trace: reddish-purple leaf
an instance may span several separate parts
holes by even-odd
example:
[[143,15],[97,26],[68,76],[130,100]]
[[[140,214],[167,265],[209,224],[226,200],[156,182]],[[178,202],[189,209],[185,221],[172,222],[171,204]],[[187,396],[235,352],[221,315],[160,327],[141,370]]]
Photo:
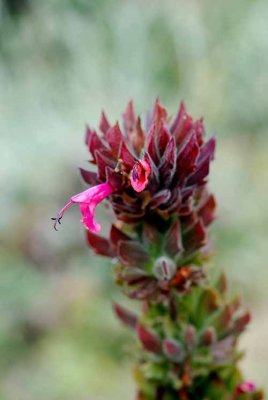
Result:
[[184,141],[193,128],[193,121],[192,117],[188,114],[187,114],[185,106],[183,102],[182,102],[179,109],[178,113],[170,129],[171,129],[171,133],[174,135],[177,145],[181,145]]
[[111,166],[106,166],[105,169],[105,173],[106,181],[110,183],[112,185],[115,190],[119,190],[121,188],[122,184],[120,175],[114,170],[116,169],[109,167]]
[[124,325],[133,329],[137,328],[136,327],[137,321],[137,316],[133,313],[120,305],[116,303],[113,303],[113,309],[116,315],[119,319]]
[[212,325],[211,327],[207,327],[202,333],[200,340],[201,344],[205,346],[209,346],[213,345],[216,341],[217,339],[217,335],[214,327]]
[[123,124],[124,130],[127,135],[130,135],[133,130],[134,130],[135,126],[136,118],[134,110],[133,102],[131,99],[127,105],[125,112],[123,114]]
[[162,190],[155,195],[150,203],[150,209],[153,210],[160,206],[160,205],[164,204],[170,199],[171,195],[171,194],[170,190],[166,189]]
[[203,120],[203,118],[199,118],[201,119],[195,121],[193,124],[193,128],[196,133],[199,146],[202,146],[204,137],[205,135],[205,130]]
[[168,144],[162,157],[161,164],[160,162],[159,170],[162,180],[162,184],[166,187],[169,185],[173,178],[176,166],[176,161],[177,155],[176,146],[174,138],[171,138]]
[[138,116],[135,129],[133,131],[130,136],[130,142],[131,142],[134,149],[139,154],[144,146],[145,139],[145,135],[141,125],[141,120]]
[[121,145],[119,152],[119,157],[122,161],[123,160],[124,165],[129,169],[132,169],[133,166],[137,160],[130,151],[127,147],[125,142],[123,141],[122,140]]
[[112,257],[116,257],[116,252],[114,247],[112,246],[110,241],[106,238],[100,236],[88,230],[87,229],[86,233],[89,246],[93,249],[95,253],[103,256]]
[[111,149],[112,153],[115,158],[118,158],[119,151],[121,147],[121,144],[123,141],[124,140],[123,135],[117,122],[114,126],[109,129],[108,130],[105,135],[105,137]]
[[179,106],[179,109],[175,118],[172,124],[171,125],[170,130],[173,135],[175,135],[178,130],[182,120],[186,113],[186,110],[185,103],[182,101]]
[[105,136],[106,133],[110,128],[111,127],[109,122],[103,110],[102,112],[100,121],[99,125],[99,129],[104,133]]
[[214,158],[215,144],[215,139],[211,138],[201,149],[198,157],[196,163],[196,171],[191,175],[187,181],[187,185],[189,186],[194,185],[202,185],[204,182],[204,178],[206,178],[209,172],[210,161]]
[[178,363],[182,361],[184,357],[184,351],[181,343],[178,341],[174,339],[164,339],[163,344],[163,351],[165,355],[166,355],[168,359],[174,362],[178,362]]
[[199,221],[187,231],[183,238],[183,245],[187,254],[191,253],[197,250],[205,244],[206,234],[206,232],[203,224],[202,221]]
[[145,239],[150,243],[154,243],[155,244],[160,243],[161,238],[161,234],[157,228],[153,225],[145,222],[144,225],[144,231],[143,229]]
[[133,299],[140,300],[149,300],[153,298],[157,292],[158,288],[157,280],[148,278],[142,281],[139,285],[136,285],[136,289],[129,292],[128,291],[128,296]]
[[128,267],[132,267],[136,266],[138,267],[142,267],[147,263],[149,258],[147,253],[140,243],[133,241],[119,241],[117,248],[118,256],[120,260],[124,265]]
[[101,182],[99,180],[96,172],[86,170],[82,168],[79,168],[80,173],[82,178],[87,184],[92,185],[96,185]]
[[206,201],[198,211],[198,214],[201,218],[205,226],[207,226],[213,221],[215,217],[216,203],[215,199],[213,195],[209,195]]
[[187,325],[186,329],[185,330],[185,342],[189,350],[192,350],[195,346],[197,343],[197,335],[196,328],[192,325]]
[[137,329],[137,333],[140,340],[145,350],[155,353],[161,353],[162,348],[161,343],[161,341],[159,337],[153,330],[146,328],[142,325],[138,323]]
[[150,280],[147,273],[143,270],[139,268],[135,267],[131,267],[133,268],[125,268],[122,273],[121,275],[122,281],[126,282],[127,284],[131,286],[146,282],[146,284],[148,284],[148,280]]
[[167,112],[166,110],[161,104],[158,97],[157,97],[155,101],[153,113],[153,119],[157,121],[164,120],[166,120],[167,116]]
[[98,175],[99,177],[102,181],[106,181],[106,168],[109,167],[112,169],[114,169],[116,164],[114,160],[110,158],[105,154],[104,153],[97,150],[95,153],[96,161],[98,169]]
[[148,152],[145,152],[144,155],[144,160],[148,162],[150,166],[150,188],[151,186],[154,190],[155,189],[158,187],[159,181],[159,173],[158,169],[155,164],[150,155]]
[[[107,148],[102,141],[95,131],[93,131],[89,130],[88,141],[88,147],[91,154],[95,161],[96,161],[96,151],[102,152],[106,150],[107,152]],[[87,129],[89,129],[88,127]]]
[[236,343],[236,338],[233,336],[228,336],[222,340],[215,343],[212,347],[213,362],[217,364],[221,364],[227,362],[228,360],[231,362],[232,353],[234,349],[234,347]]
[[117,245],[119,241],[124,241],[131,240],[131,238],[124,233],[114,225],[112,225],[110,232],[110,239],[114,246],[118,246]]
[[182,182],[187,175],[193,172],[195,166],[195,162],[199,152],[199,148],[196,136],[197,135],[193,132],[189,137],[182,148],[177,157],[176,169],[175,178],[179,181],[177,182]]
[[181,232],[181,228],[179,220],[175,220],[172,224],[167,233],[166,238],[166,243],[165,248],[168,253],[172,256],[176,255],[183,250]]
[[157,133],[157,138],[158,150],[160,154],[160,156],[162,156],[171,138],[169,131],[167,130],[162,122],[160,125],[160,126]]
[[145,149],[149,154],[155,165],[158,165],[159,161],[158,149],[157,148],[155,138],[156,134],[156,128],[155,122],[151,127],[146,140]]
[[251,320],[251,316],[250,312],[247,311],[242,315],[237,318],[234,323],[234,331],[235,333],[239,333],[243,331],[249,323]]
[[212,160],[214,159],[214,155],[216,146],[216,141],[214,137],[211,137],[204,145],[201,149],[199,155],[197,159],[197,167],[199,167],[206,159]]

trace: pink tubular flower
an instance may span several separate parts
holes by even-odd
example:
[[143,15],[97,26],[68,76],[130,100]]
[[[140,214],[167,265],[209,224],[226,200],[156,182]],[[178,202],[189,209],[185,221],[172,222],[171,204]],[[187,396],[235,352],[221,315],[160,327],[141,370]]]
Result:
[[82,217],[81,221],[85,228],[93,232],[99,232],[101,227],[94,219],[94,215],[95,209],[98,204],[116,190],[107,182],[95,186],[84,191],[78,194],[73,196],[70,200],[59,212],[56,218],[52,218],[55,222],[54,227],[57,231],[57,223],[61,224],[61,220],[65,211],[74,203],[80,204],[80,208]]
[[256,389],[256,385],[251,381],[245,381],[237,386],[236,391],[238,395],[247,393],[251,393],[255,391]]
[[134,165],[132,169],[130,178],[131,184],[133,188],[136,192],[140,192],[143,191],[146,186],[148,182],[148,178],[151,172],[149,163],[147,161],[143,160],[138,160]]

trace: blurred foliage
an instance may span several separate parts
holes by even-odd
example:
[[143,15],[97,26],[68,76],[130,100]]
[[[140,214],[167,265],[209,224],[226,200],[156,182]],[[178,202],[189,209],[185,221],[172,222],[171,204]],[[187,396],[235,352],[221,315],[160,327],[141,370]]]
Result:
[[[215,265],[228,271],[233,289],[243,291],[246,304],[252,308],[255,316],[242,347],[248,347],[248,355],[243,365],[248,377],[267,387],[266,364],[268,358],[266,308],[267,277],[266,256],[266,240],[268,232],[268,181],[267,177],[268,125],[268,3],[264,0],[213,0],[145,1],[101,0],[1,0],[0,5],[0,144],[1,154],[0,283],[0,397],[4,400],[75,400],[131,399],[134,391],[129,364],[129,336],[114,318],[110,306],[111,301],[121,297],[113,285],[111,267],[107,261],[92,255],[85,245],[84,234],[79,222],[79,212],[75,209],[66,216],[61,231],[56,234],[52,229],[50,218],[69,196],[83,188],[75,168],[89,158],[83,146],[83,130],[86,122],[96,127],[101,108],[105,108],[112,121],[119,117],[126,102],[133,97],[139,113],[144,114],[157,95],[175,113],[180,99],[184,98],[190,112],[196,116],[204,115],[208,132],[218,135],[217,159],[213,167],[211,185],[219,201],[219,217],[212,234],[215,245]],[[105,222],[111,218],[110,211],[103,208],[98,217]]]

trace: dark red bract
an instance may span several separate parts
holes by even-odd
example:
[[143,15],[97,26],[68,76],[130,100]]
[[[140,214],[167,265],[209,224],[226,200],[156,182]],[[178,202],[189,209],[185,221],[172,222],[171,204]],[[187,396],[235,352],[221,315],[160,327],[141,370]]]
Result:
[[[109,239],[94,234],[90,228],[87,234],[88,242],[96,253],[111,257],[117,257],[121,266],[117,271],[117,281],[128,286],[128,293],[130,297],[142,299],[153,297],[157,294],[165,296],[174,285],[182,292],[202,278],[202,271],[189,267],[189,273],[186,279],[176,275],[176,280],[165,282],[147,265],[152,249],[152,240],[160,248],[165,241],[166,256],[177,260],[177,265],[183,265],[185,260],[191,261],[196,254],[206,243],[206,226],[213,222],[216,206],[214,198],[207,190],[206,183],[210,162],[214,158],[215,138],[204,141],[205,131],[202,119],[194,121],[187,113],[183,102],[173,120],[157,99],[153,109],[148,115],[146,125],[142,124],[140,118],[135,115],[133,103],[129,103],[123,115],[122,131],[118,123],[112,126],[103,111],[99,125],[101,134],[87,128],[85,141],[91,155],[91,163],[97,165],[97,173],[81,169],[82,177],[90,185],[108,182],[114,189],[108,198],[118,221],[112,228]],[[130,237],[124,231],[124,224],[135,227],[143,223],[142,237],[136,237],[136,227]]]
[[184,104],[181,104],[177,115],[173,120],[169,118],[167,112],[161,105],[157,99],[153,111],[147,119],[146,125],[142,126],[141,120],[135,114],[132,102],[129,103],[123,115],[123,131],[117,123],[111,126],[106,116],[103,112],[100,123],[101,134],[97,135],[96,131],[87,128],[86,135],[86,143],[92,158],[90,162],[97,166],[97,172],[93,173],[89,171],[82,170],[82,177],[90,185],[108,181],[117,190],[109,197],[117,219],[127,223],[134,223],[145,220],[149,221],[153,219],[158,221],[159,225],[168,220],[175,213],[181,215],[189,215],[192,211],[199,212],[198,208],[192,205],[198,203],[199,209],[202,205],[202,213],[205,217],[205,223],[213,219],[214,205],[205,188],[206,178],[209,172],[209,165],[214,156],[215,144],[214,137],[204,143],[205,130],[202,119],[195,121],[187,114]]

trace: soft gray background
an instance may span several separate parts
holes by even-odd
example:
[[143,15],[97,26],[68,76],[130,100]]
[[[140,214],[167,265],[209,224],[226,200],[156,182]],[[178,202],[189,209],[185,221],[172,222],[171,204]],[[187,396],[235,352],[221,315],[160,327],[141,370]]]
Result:
[[[88,157],[83,142],[85,123],[96,128],[101,109],[105,109],[113,122],[119,118],[127,101],[133,97],[138,112],[143,116],[158,94],[174,115],[181,99],[185,100],[189,111],[196,117],[204,115],[208,134],[216,134],[218,142],[217,157],[212,169],[211,186],[218,199],[218,220],[211,231],[215,246],[214,268],[227,270],[233,291],[243,292],[243,300],[253,313],[253,321],[241,343],[241,348],[247,348],[247,356],[241,365],[247,377],[267,388],[268,335],[267,302],[268,275],[266,259],[268,226],[268,181],[267,177],[268,125],[268,2],[264,0],[169,0],[164,1],[54,0],[1,0],[0,5],[0,147],[1,151],[0,276],[0,394],[1,400],[77,400],[132,399],[134,391],[127,345],[132,339],[114,318],[110,306],[111,300],[121,298],[112,281],[111,265],[106,260],[92,256],[85,243],[78,210],[74,208],[65,218],[60,232],[54,233],[50,219],[71,195],[84,189],[76,167],[84,165]],[[109,218],[109,210],[100,207],[99,219]]]

